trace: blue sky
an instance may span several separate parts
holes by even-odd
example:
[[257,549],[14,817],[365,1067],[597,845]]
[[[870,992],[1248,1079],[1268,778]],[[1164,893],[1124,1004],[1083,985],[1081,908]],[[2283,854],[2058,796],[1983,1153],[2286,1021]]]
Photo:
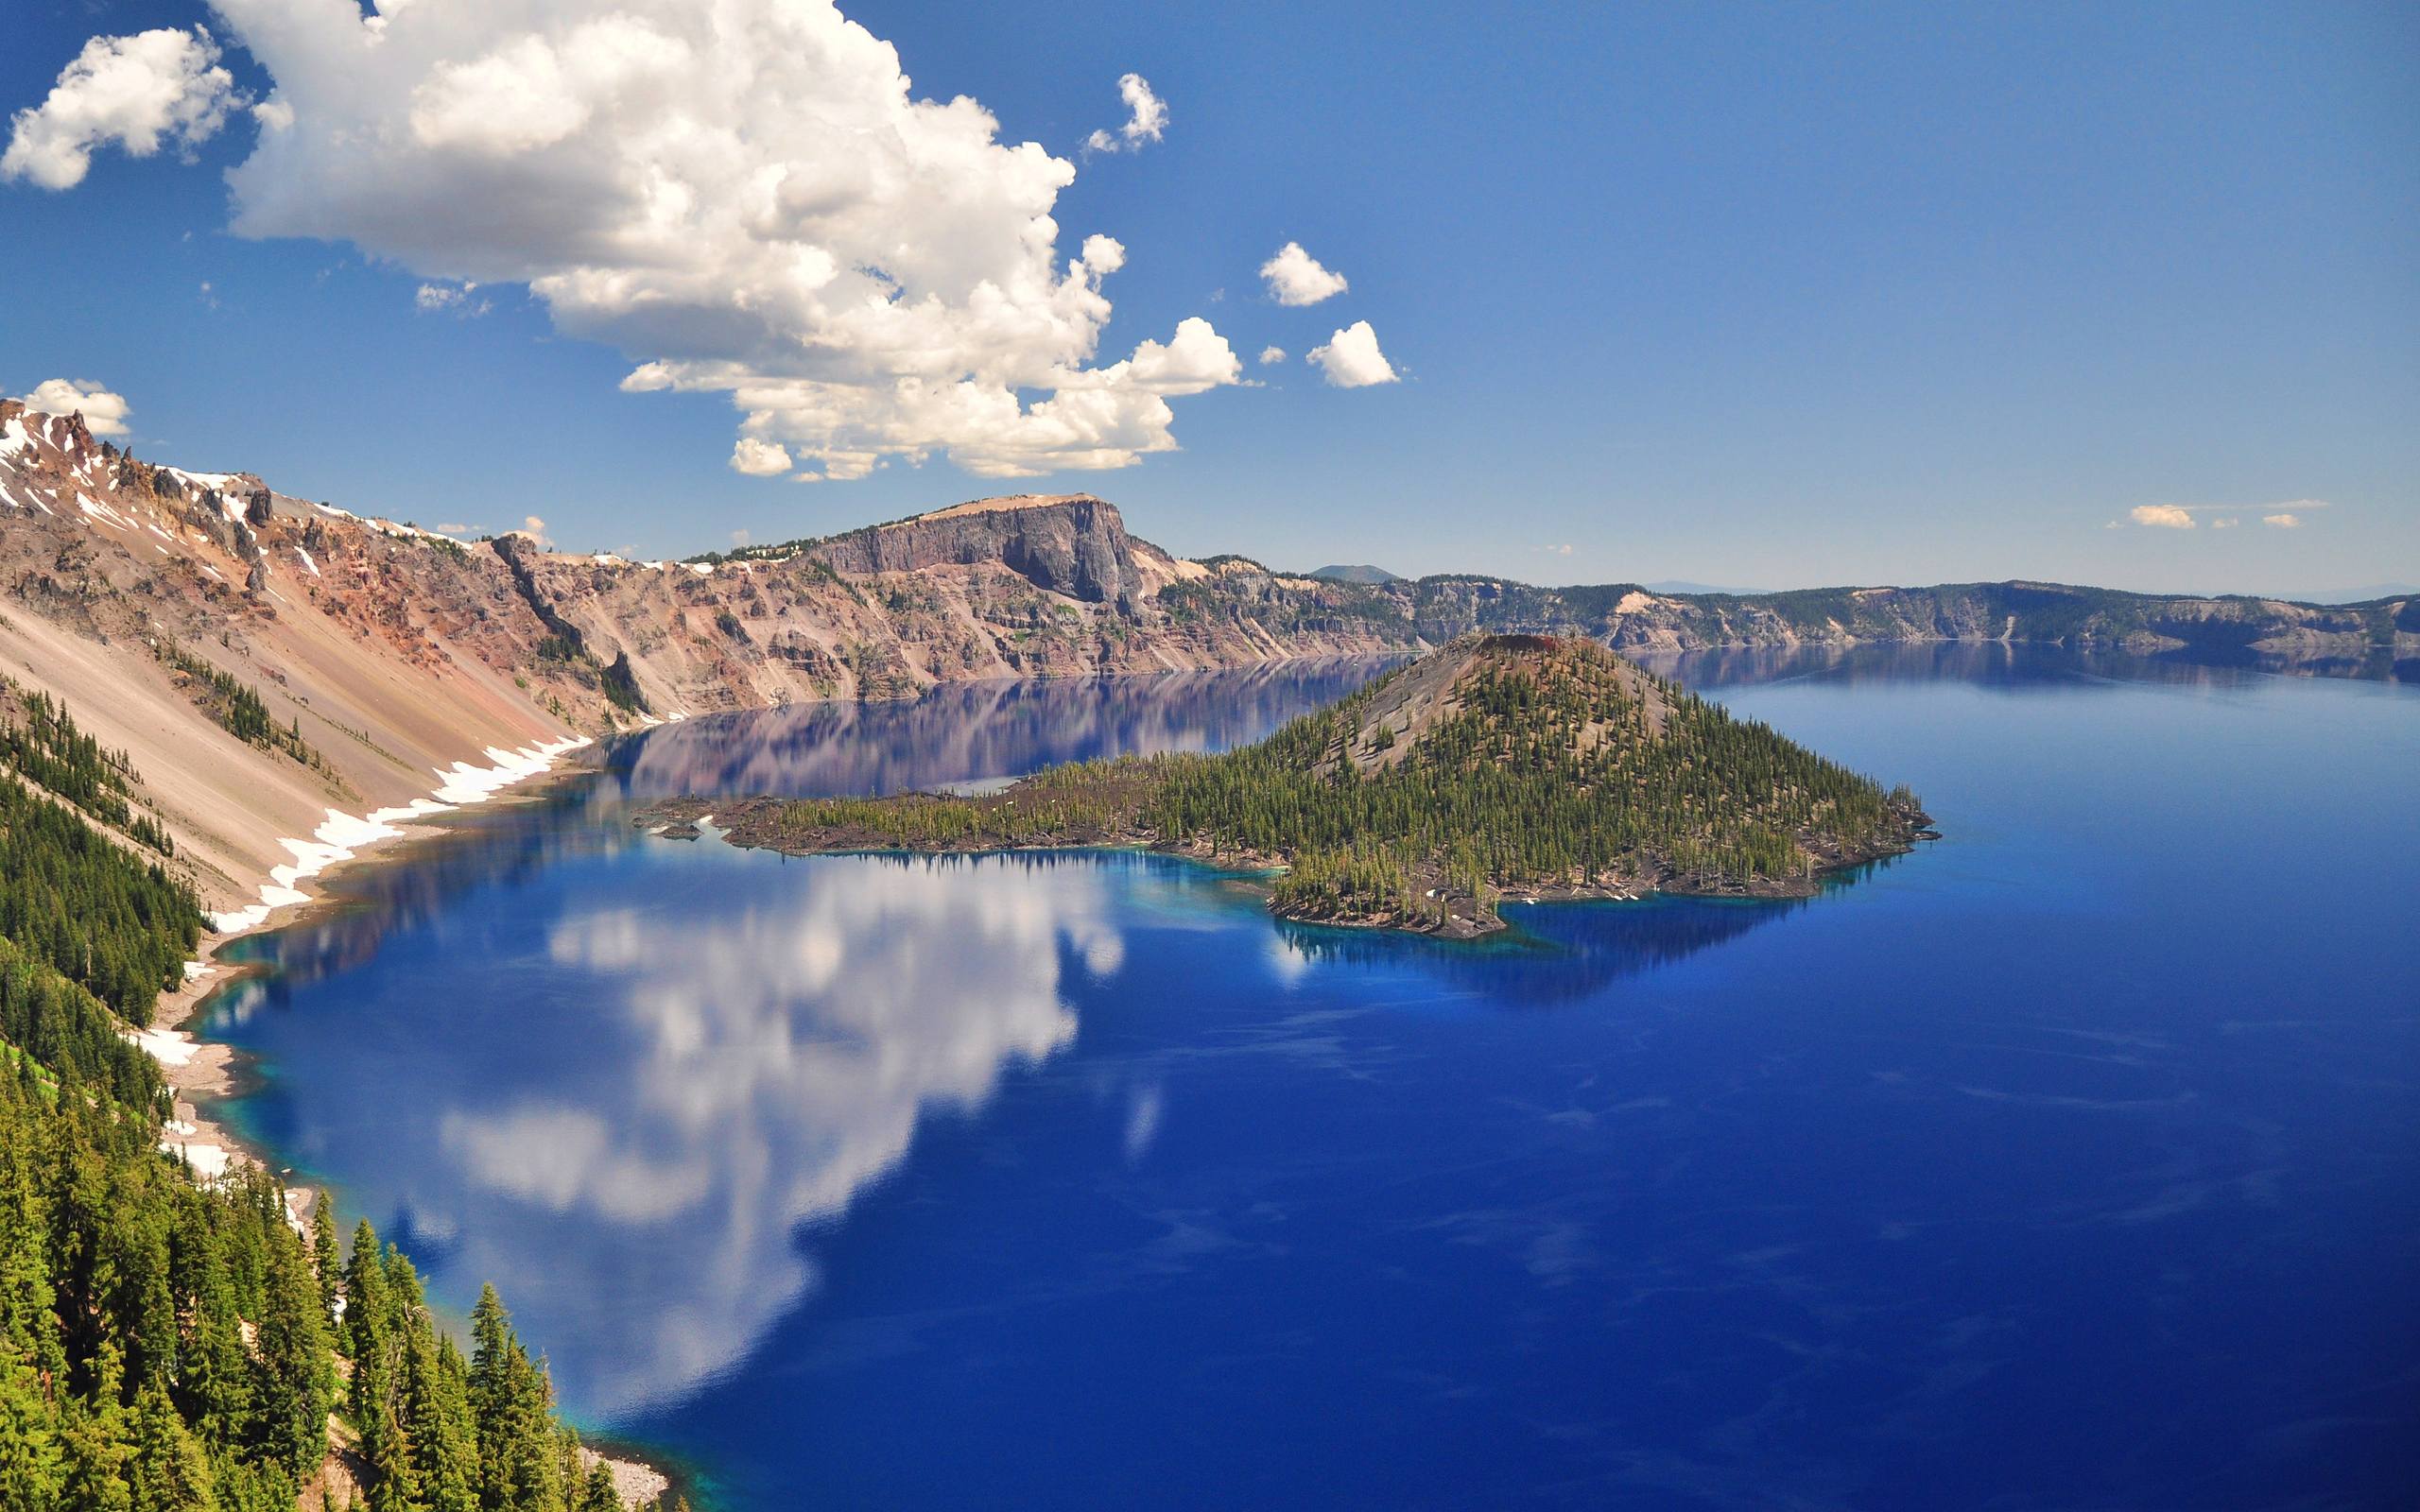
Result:
[[[602,174],[651,163],[650,112],[722,110],[728,68],[703,66],[565,121],[506,122],[467,66],[608,9],[565,0],[414,0],[391,34],[455,12],[453,52],[405,77],[424,151],[372,166],[340,155],[242,164],[270,129],[240,108],[208,139],[139,158],[104,142],[73,188],[0,183],[10,298],[0,308],[0,393],[78,378],[123,395],[135,451],[197,467],[254,469],[286,490],[424,523],[507,528],[534,514],[563,545],[676,553],[830,531],[990,492],[1089,489],[1120,503],[1137,531],[1188,555],[1237,549],[1281,564],[1374,560],[1404,573],[1471,569],[1549,582],[1677,578],[1752,587],[2040,576],[2153,589],[2303,592],[2420,577],[2420,21],[2412,7],[1309,8],[848,5],[846,15],[892,45],[918,98],[975,97],[997,118],[1000,147],[1031,141],[1073,168],[1047,200],[1057,269],[1103,234],[1123,253],[1097,288],[1037,293],[1098,354],[1052,369],[1148,439],[1160,393],[1173,449],[1107,471],[1076,470],[1021,417],[980,433],[896,410],[886,361],[833,334],[808,386],[763,338],[696,312],[658,320],[642,301],[569,308],[503,276],[434,311],[417,294],[489,268],[612,265],[586,249],[629,230],[629,201],[511,192],[496,153],[579,152]],[[237,92],[301,107],[286,139],[399,125],[356,79],[265,37],[339,0],[113,4],[17,0],[0,68],[0,111],[36,108],[89,38],[208,26]],[[855,208],[842,265],[881,263],[912,297],[918,262],[1009,267],[1022,255],[1000,215],[965,209],[1034,163],[949,140],[914,179]],[[839,112],[799,74],[743,110],[754,163],[806,162],[827,199],[855,164],[802,122]],[[993,343],[943,306],[912,360],[981,365],[1028,407],[1059,390],[1029,381],[1067,332]],[[788,382],[752,428],[804,472],[838,404],[867,474],[807,484],[729,467],[752,387]],[[1365,320],[1400,381],[1339,388],[1303,356]],[[1272,300],[1258,269],[1288,241],[1350,281],[1344,293],[1298,308]],[[1115,153],[1081,149],[1132,116],[1117,81],[1133,72],[1167,108],[1165,132]],[[700,268],[705,285],[763,252],[752,232]],[[655,358],[680,373],[650,392],[616,387]],[[639,0],[666,26],[702,6]],[[857,58],[836,93],[879,84]]]

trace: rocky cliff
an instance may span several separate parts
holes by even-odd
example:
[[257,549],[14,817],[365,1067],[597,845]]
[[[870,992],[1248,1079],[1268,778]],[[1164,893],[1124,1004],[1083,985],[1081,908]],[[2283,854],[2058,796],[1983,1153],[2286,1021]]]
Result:
[[[464,770],[531,766],[544,747],[687,714],[824,698],[893,697],[972,679],[1190,669],[1388,649],[1399,643],[1364,617],[1326,610],[1342,589],[1179,561],[1128,533],[1115,507],[1086,495],[977,502],[794,548],[680,563],[561,553],[525,535],[474,542],[283,494],[251,472],[193,472],[135,458],[92,435],[82,421],[0,402],[0,674],[59,698],[109,747],[130,751],[149,788],[142,799],[179,840],[179,863],[214,908],[250,907],[264,877],[286,868],[273,894],[375,823],[362,816],[427,803]],[[1189,583],[1201,591],[1164,605],[1162,591]]]
[[1423,638],[1435,642],[1476,628],[1508,632],[1588,635],[1622,650],[1667,651],[1929,641],[2031,643],[2152,654],[2177,653],[2299,670],[2420,679],[2420,597],[2343,606],[2316,606],[2252,596],[2163,595],[2029,581],[1933,586],[1820,589],[1759,595],[1651,593],[1633,584],[1547,589],[1484,577],[1450,575],[1378,590]]
[[1549,589],[1466,574],[1377,583],[1293,576],[1238,556],[1183,560],[1131,534],[1115,506],[1085,493],[978,500],[828,538],[669,562],[562,552],[525,535],[472,542],[284,494],[251,472],[196,472],[142,460],[93,437],[79,417],[37,414],[0,401],[0,674],[59,698],[109,746],[132,751],[190,874],[212,903],[249,903],[263,873],[323,862],[357,814],[425,801],[467,768],[527,767],[544,747],[694,713],[835,698],[894,697],[969,679],[1226,667],[1291,658],[1415,650],[1476,630],[1586,636],[1636,651],[1854,644],[1876,641],[2055,642],[2420,678],[2420,599],[2328,608],[2252,598],[2141,595],[2039,583],[1837,589],[1755,596],[1655,594],[1630,584]]

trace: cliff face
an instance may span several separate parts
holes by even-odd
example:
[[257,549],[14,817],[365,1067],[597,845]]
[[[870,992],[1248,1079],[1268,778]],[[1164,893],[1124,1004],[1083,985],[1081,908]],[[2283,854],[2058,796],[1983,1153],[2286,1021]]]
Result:
[[947,681],[1101,672],[1139,673],[1244,665],[1295,656],[1373,654],[1405,644],[1401,629],[1320,610],[1324,585],[1285,590],[1270,580],[1221,579],[1129,535],[1115,507],[1087,496],[972,504],[819,542],[713,561],[632,563],[608,556],[568,556],[499,541],[525,577],[533,613],[565,627],[598,665],[625,664],[647,711],[661,715],[770,706],[820,698],[899,696]]
[[[262,872],[288,862],[327,814],[410,802],[455,765],[681,715],[835,698],[893,697],[968,679],[1227,667],[1308,655],[1358,655],[1442,644],[1471,630],[1578,636],[1637,650],[1849,644],[1872,641],[2025,641],[2198,653],[2420,679],[2420,599],[2327,609],[2262,599],[2170,597],[2031,583],[1824,590],[1758,596],[1651,594],[1630,584],[1548,589],[1469,575],[1370,584],[1290,576],[1237,556],[1184,561],[1129,533],[1115,506],[1086,494],[980,500],[836,537],[683,564],[559,552],[525,536],[472,543],[280,493],[255,474],[191,472],[137,459],[93,437],[79,417],[34,414],[0,400],[0,674],[56,696],[108,746],[130,750],[206,899],[247,902]],[[274,734],[228,729],[236,688],[256,698]]]
[[[1374,653],[1398,644],[1363,619],[1318,611],[1326,588],[1288,589],[1264,574],[1215,576],[1129,536],[1114,506],[1086,495],[977,503],[751,561],[643,563],[554,551],[525,536],[472,543],[283,494],[251,473],[197,473],[138,460],[94,438],[78,417],[43,415],[0,401],[0,674],[58,697],[108,747],[130,750],[186,870],[214,908],[250,904],[263,874],[292,862],[328,817],[423,799],[458,763],[487,767],[504,754],[679,715],[826,698],[890,697],[967,679],[1228,667],[1302,655]],[[263,712],[237,734],[234,704],[256,696]],[[1161,591],[1191,583],[1202,591],[1171,608]]]
[[2399,677],[2420,676],[2420,598],[2326,608],[2249,596],[2157,595],[2037,582],[1831,589],[1757,595],[1657,595],[1629,584],[1548,589],[1477,576],[1441,576],[1374,590],[1426,640],[1437,643],[1476,628],[1508,633],[1584,634],[1621,649],[1668,652],[1737,647],[1842,646],[1874,642],[2014,642],[2150,653],[2177,652],[2329,671],[2365,671]]
[[1050,496],[1022,495],[968,503],[902,521],[854,531],[811,547],[808,555],[841,574],[863,576],[918,572],[939,567],[1000,564],[1040,590],[1087,603],[1113,605],[1127,618],[1139,617],[1142,597],[1154,589],[1135,560],[1135,545],[1115,507],[1088,494]]

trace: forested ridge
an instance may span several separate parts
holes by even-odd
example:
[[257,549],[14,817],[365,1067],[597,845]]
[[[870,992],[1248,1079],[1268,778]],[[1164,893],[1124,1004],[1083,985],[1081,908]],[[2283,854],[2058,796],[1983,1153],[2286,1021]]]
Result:
[[1492,928],[1502,891],[1594,896],[1649,888],[1707,894],[1789,896],[1809,892],[1822,872],[1904,850],[1928,823],[1912,793],[1881,785],[1639,669],[1586,639],[1496,635],[1465,640],[1387,675],[1335,705],[1293,721],[1258,745],[1218,755],[1171,755],[1054,767],[992,797],[804,800],[727,812],[740,840],[813,850],[894,843],[934,849],[1143,842],[1219,859],[1283,864],[1271,903],[1287,917],[1448,931]]
[[[77,738],[63,709],[22,703],[0,734],[0,1512],[287,1512],[301,1502],[380,1512],[604,1512],[621,1507],[611,1478],[555,1415],[546,1372],[517,1338],[492,1291],[475,1312],[468,1357],[436,1324],[409,1260],[361,1224],[346,1254],[320,1202],[308,1239],[289,1221],[286,1193],[274,1176],[248,1165],[204,1178],[158,1146],[169,1098],[157,1065],[120,1032],[147,1022],[157,994],[179,980],[202,928],[197,900],[157,862],[109,838],[75,809],[27,785],[33,780],[106,818],[133,790],[127,764]],[[335,1411],[342,1473],[323,1479]]]

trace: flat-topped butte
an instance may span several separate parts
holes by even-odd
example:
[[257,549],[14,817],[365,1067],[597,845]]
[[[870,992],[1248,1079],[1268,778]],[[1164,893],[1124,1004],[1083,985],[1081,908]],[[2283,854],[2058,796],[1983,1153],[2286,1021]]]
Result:
[[1058,765],[984,796],[906,795],[882,799],[674,800],[644,809],[642,824],[685,823],[710,811],[733,843],[802,854],[892,850],[942,852],[1115,846],[1147,847],[1240,868],[1270,869],[1271,911],[1296,920],[1467,936],[1500,929],[1500,898],[1633,898],[1649,891],[1735,897],[1805,897],[1826,873],[1910,850],[1931,824],[1912,793],[1878,784],[1645,671],[1589,639],[1487,635],[1461,640],[1381,677],[1338,704],[1294,720],[1259,744],[1219,755],[1176,754]]

